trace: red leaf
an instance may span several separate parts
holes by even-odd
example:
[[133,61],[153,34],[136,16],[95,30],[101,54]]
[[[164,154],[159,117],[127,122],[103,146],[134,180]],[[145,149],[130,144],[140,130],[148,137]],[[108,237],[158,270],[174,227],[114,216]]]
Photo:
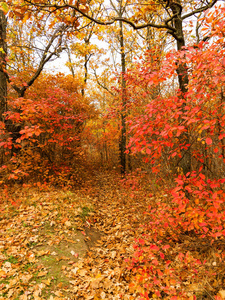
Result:
[[204,180],[205,180],[205,175],[201,173],[200,172],[199,177]]
[[158,251],[159,249],[159,247],[155,245],[151,245],[150,248],[151,250],[155,250]]
[[138,240],[141,245],[145,245],[145,241],[144,240],[139,238],[139,240]]
[[151,150],[148,148],[147,147],[146,152],[147,154],[151,154]]
[[212,139],[210,138],[206,138],[206,144],[210,145],[211,143],[212,145]]
[[171,156],[171,157],[175,157],[177,154],[177,152],[174,152]]
[[162,247],[164,251],[165,250],[170,248],[170,245],[166,245]]
[[203,230],[206,232],[208,232],[208,228],[207,227],[203,227]]

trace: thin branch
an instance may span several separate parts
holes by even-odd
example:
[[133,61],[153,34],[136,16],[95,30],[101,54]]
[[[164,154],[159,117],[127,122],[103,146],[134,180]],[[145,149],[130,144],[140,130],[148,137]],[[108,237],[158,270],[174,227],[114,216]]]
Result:
[[[25,92],[34,82],[38,77],[42,71],[45,65],[54,55],[58,55],[63,49],[62,47],[61,49],[62,40],[62,33],[66,28],[67,27],[63,25],[56,29],[48,43],[45,49],[41,59],[38,67],[36,71],[30,80],[28,81],[26,86],[24,86],[21,88],[13,84],[12,86],[17,93],[18,93],[20,97],[23,97]],[[54,51],[49,54],[48,54],[51,47],[56,38],[58,38],[60,36],[57,46],[55,47],[55,51]],[[10,83],[10,79],[8,75],[8,80]]]
[[200,13],[208,9],[213,7],[218,1],[219,0],[212,0],[212,2],[207,4],[208,5],[206,5],[195,10],[183,16],[182,15],[182,20],[183,20],[194,15],[198,13]]
[[98,85],[100,86],[108,92],[113,96],[115,96],[107,87],[100,82],[97,75],[96,70],[94,70],[94,74]]
[[[33,84],[33,83],[37,78],[40,74],[44,67],[44,66],[52,57],[53,56],[58,54],[63,50],[61,49],[60,49],[61,43],[61,38],[60,41],[59,41],[55,51],[51,53],[47,56],[47,54],[54,41],[57,37],[58,33],[59,33],[64,29],[63,26],[62,27],[55,31],[55,32],[49,42],[45,50],[41,60],[39,64],[39,66],[37,70],[29,82],[27,83],[28,87],[24,87],[26,91],[26,89]],[[58,50],[62,50],[60,51]]]
[[[147,23],[138,25],[133,22],[127,18],[121,17],[113,17],[111,20],[107,21],[103,21],[99,19],[95,18],[91,16],[79,9],[78,5],[72,5],[65,2],[64,1],[65,5],[49,4],[32,2],[32,0],[25,0],[25,2],[29,4],[40,8],[46,11],[47,8],[54,8],[54,11],[67,8],[70,8],[77,12],[82,16],[97,24],[102,25],[111,25],[118,21],[124,22],[125,23],[129,25],[135,30],[143,29],[149,27],[151,27],[159,29],[166,29],[169,34],[173,36],[177,41],[181,38],[176,34],[176,29],[172,26],[169,23],[181,12],[178,12],[169,17],[168,19],[164,20],[164,24],[157,24],[149,22]],[[205,5],[181,17],[182,21],[183,20],[194,15],[198,13],[200,13],[208,9],[213,7],[218,1],[219,0],[212,0],[212,1]],[[111,0],[111,4],[112,4],[112,0]]]
[[[165,20],[165,24],[163,25],[161,24],[149,23],[138,25],[126,18],[116,17],[112,18],[112,20],[108,21],[102,21],[94,18],[85,13],[75,6],[74,5],[66,4],[64,5],[48,4],[35,3],[31,1],[27,0],[25,0],[26,3],[42,8],[52,8],[59,9],[68,8],[72,8],[83,16],[99,25],[111,25],[115,23],[117,21],[121,21],[128,24],[136,30],[143,29],[148,27],[152,27],[154,28],[172,30],[170,31],[174,32],[177,30],[171,26],[167,24],[167,20]],[[172,17],[168,19],[170,20],[174,17]]]
[[197,19],[196,28],[196,35],[197,41],[196,41],[198,45],[200,41],[200,39],[199,30],[201,26],[201,22],[200,24],[198,20]]
[[72,63],[71,55],[70,50],[68,44],[66,44],[66,47],[68,56],[69,64],[69,68],[72,74],[72,75],[74,79],[75,75],[74,69]]

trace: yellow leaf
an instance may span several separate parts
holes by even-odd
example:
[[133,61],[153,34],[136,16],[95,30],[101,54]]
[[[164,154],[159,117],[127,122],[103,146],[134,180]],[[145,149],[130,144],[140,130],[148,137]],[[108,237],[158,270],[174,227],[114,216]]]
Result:
[[51,284],[51,279],[49,278],[46,280],[41,281],[48,286]]
[[1,269],[0,270],[0,277],[5,277],[6,273],[6,272]]
[[58,291],[54,292],[55,295],[59,297],[63,297],[64,296],[62,292]]
[[220,290],[218,293],[221,298],[224,299],[225,299],[225,290]]
[[97,279],[102,277],[101,273],[98,273],[96,277],[94,278]]
[[22,22],[24,23],[29,19],[29,15],[27,14],[26,14],[23,19]]

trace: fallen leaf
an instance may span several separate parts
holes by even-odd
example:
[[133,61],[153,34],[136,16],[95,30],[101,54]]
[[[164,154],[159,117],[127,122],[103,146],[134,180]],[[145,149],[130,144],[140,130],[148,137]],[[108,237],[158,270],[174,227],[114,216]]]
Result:
[[57,284],[57,288],[60,288],[61,289],[63,284],[64,283],[60,282]]
[[24,284],[27,284],[29,281],[33,276],[32,274],[27,274],[29,275],[22,275],[20,278]]
[[49,278],[46,280],[41,281],[48,286],[50,285],[52,280]]
[[220,290],[218,293],[221,298],[224,299],[225,299],[225,290]]
[[6,272],[4,270],[0,269],[0,277],[1,277],[5,278],[6,276]]
[[12,267],[10,262],[6,261],[3,265],[3,268],[10,269],[12,268],[10,267]]
[[72,225],[70,221],[66,221],[65,224],[67,227],[71,227]]
[[80,277],[81,276],[85,276],[87,272],[87,270],[85,269],[81,269],[79,272]]
[[38,251],[37,254],[38,257],[43,256],[49,254],[49,251],[47,250],[40,250],[42,251]]
[[18,283],[18,279],[16,278],[12,279],[10,279],[9,284],[9,288],[10,288]]
[[116,257],[117,253],[116,251],[112,251],[111,254],[111,258],[114,259]]
[[27,300],[28,299],[27,295],[24,294],[20,296],[19,299],[20,300]]
[[69,239],[64,239],[68,242],[71,243],[76,244],[76,241]]
[[47,275],[48,273],[48,271],[42,271],[38,273],[37,277],[41,277]]
[[64,296],[62,292],[58,291],[54,292],[55,295],[59,297],[63,297]]
[[112,281],[107,278],[106,277],[103,283],[105,289],[108,290],[112,285],[113,284]]
[[60,256],[60,260],[69,260],[71,259],[65,256],[62,256],[61,258]]

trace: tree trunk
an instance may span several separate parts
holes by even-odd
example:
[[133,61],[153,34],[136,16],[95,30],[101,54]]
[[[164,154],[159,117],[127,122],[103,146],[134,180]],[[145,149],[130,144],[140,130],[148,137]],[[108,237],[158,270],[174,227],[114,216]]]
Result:
[[[175,37],[177,44],[177,49],[178,51],[182,49],[185,45],[185,41],[183,31],[183,27],[181,15],[182,11],[182,7],[180,3],[180,0],[175,1],[177,2],[170,1],[170,7],[173,13],[173,15],[177,15],[174,19],[174,26],[176,30]],[[188,90],[187,87],[189,82],[187,69],[187,65],[184,63],[178,65],[178,66],[176,71],[178,76],[179,86],[181,92],[181,96],[185,101],[186,94]],[[182,158],[180,161],[180,166],[182,170],[184,175],[185,175],[191,171],[191,154],[190,147],[187,149],[183,149],[181,150]],[[183,146],[184,145],[190,144],[189,137],[188,128],[186,128],[187,131],[180,135],[180,142]],[[183,108],[183,112],[185,112],[185,108],[186,104],[184,100]]]
[[123,25],[122,21],[119,21],[120,30],[119,37],[120,46],[121,62],[122,73],[121,76],[122,99],[121,120],[121,134],[119,147],[120,149],[120,158],[121,170],[121,174],[124,175],[126,171],[126,152],[125,154],[126,148],[126,83],[125,79],[126,67],[126,59],[124,49]]
[[3,114],[7,109],[7,86],[6,67],[6,58],[7,52],[6,35],[6,31],[7,23],[6,18],[3,11],[1,9],[0,11],[0,121],[4,122],[4,118]]
[[81,91],[82,96],[84,96],[86,84],[87,84],[88,72],[88,62],[90,58],[90,55],[89,57],[86,53],[85,55],[85,59],[84,68],[85,75],[84,73],[84,85]]

